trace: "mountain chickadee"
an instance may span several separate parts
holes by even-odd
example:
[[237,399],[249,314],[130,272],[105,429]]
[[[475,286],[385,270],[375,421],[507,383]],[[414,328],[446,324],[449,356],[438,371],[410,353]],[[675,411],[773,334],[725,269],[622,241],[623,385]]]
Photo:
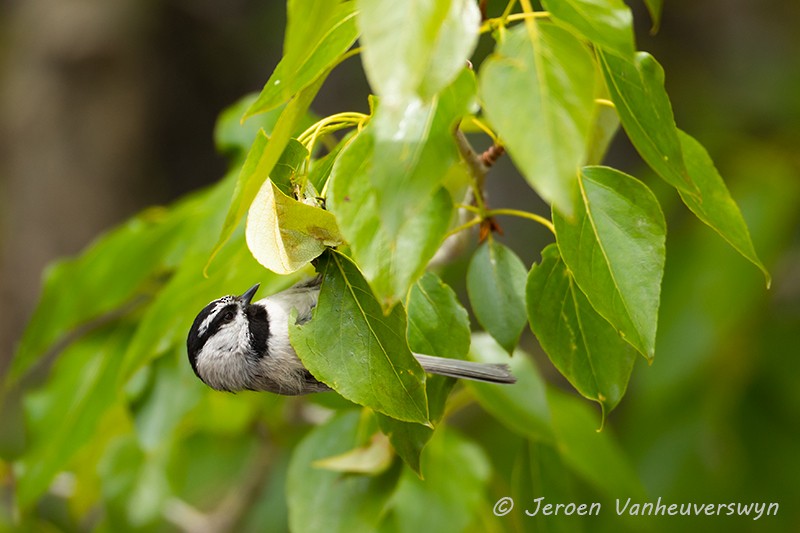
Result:
[[[321,279],[317,277],[297,284],[283,291],[251,303],[260,285],[255,285],[240,296],[226,296],[211,302],[196,317],[188,334],[187,347],[189,360],[196,375],[211,388],[224,391],[254,390],[289,395],[297,395],[330,390],[328,386],[314,378],[297,356],[289,341],[288,325],[292,308],[297,310],[297,325],[310,321],[319,296]],[[516,379],[506,365],[471,362],[418,354],[413,354],[425,371],[429,373],[493,383],[514,383]]]

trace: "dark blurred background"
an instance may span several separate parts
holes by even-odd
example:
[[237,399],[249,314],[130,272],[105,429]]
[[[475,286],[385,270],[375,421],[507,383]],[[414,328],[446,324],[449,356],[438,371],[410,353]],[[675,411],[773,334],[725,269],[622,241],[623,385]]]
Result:
[[[727,501],[740,493],[758,501],[779,500],[800,531],[800,514],[790,506],[799,500],[800,450],[800,130],[800,2],[788,0],[671,0],[666,3],[660,32],[650,36],[650,20],[641,1],[628,2],[636,13],[638,48],[652,52],[665,68],[677,123],[706,145],[750,225],[756,249],[773,275],[772,289],[766,292],[761,274],[688,213],[676,195],[647,171],[622,135],[617,135],[607,162],[645,180],[659,195],[668,219],[669,234],[656,363],[650,368],[638,363],[628,395],[611,420],[654,496],[697,496],[699,501]],[[249,0],[165,0],[147,3],[134,0],[7,0],[0,7],[0,372],[11,358],[14,345],[37,300],[42,271],[53,258],[76,253],[100,233],[148,205],[163,203],[220,178],[227,164],[214,150],[212,134],[217,113],[246,93],[259,90],[280,57],[285,19],[284,3]],[[357,59],[344,63],[326,83],[313,107],[320,116],[343,110],[367,110],[367,86]],[[503,157],[490,178],[491,205],[547,211]],[[529,265],[549,238],[527,221],[503,219],[506,240]],[[491,49],[491,39],[483,36],[476,63]],[[489,2],[490,15],[499,14],[505,2]]]

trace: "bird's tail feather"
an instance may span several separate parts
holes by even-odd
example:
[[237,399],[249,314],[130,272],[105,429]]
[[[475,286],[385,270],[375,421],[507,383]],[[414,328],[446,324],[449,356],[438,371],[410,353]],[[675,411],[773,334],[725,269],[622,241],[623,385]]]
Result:
[[415,357],[426,372],[451,377],[491,383],[510,384],[515,383],[516,379],[510,371],[509,367],[504,364],[479,363],[420,354],[414,353]]

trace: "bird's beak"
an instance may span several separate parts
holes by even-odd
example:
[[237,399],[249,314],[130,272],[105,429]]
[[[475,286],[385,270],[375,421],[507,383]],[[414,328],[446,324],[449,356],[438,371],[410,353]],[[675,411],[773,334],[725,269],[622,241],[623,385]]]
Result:
[[239,295],[239,300],[244,302],[245,305],[249,305],[252,299],[258,290],[260,285],[257,283],[240,296]]

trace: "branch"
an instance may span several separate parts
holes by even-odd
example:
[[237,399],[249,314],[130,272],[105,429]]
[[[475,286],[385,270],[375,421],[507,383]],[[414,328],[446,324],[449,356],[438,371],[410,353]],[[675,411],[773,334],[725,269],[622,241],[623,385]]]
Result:
[[489,167],[484,164],[482,156],[477,154],[461,129],[460,128],[455,130],[455,137],[458,149],[463,159],[467,164],[471,174],[478,189],[482,193],[485,180]]
[[[460,129],[456,129],[455,136],[459,152],[468,166],[473,178],[473,198],[478,208],[481,226],[479,236],[480,243],[492,233],[503,233],[501,228],[486,209],[484,189],[486,176],[490,168],[505,151],[504,147],[498,143],[494,143],[489,149],[479,155],[474,150],[465,135]],[[462,219],[462,226],[458,229],[465,229],[472,224]],[[473,203],[465,199],[465,204]]]

